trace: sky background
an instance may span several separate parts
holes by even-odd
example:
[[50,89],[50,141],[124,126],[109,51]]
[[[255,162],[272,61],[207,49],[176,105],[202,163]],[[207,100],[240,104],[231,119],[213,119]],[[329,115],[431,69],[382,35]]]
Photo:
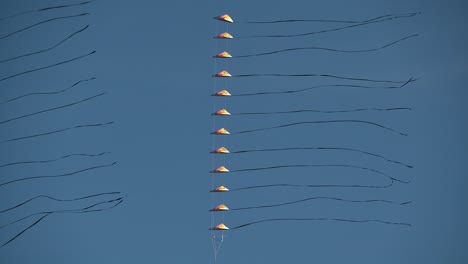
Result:
[[[74,62],[0,82],[0,101],[31,92],[61,90],[82,79],[97,77],[59,95],[30,97],[0,106],[0,121],[75,101],[104,92],[105,96],[76,106],[0,125],[0,141],[77,125],[116,121],[112,126],[75,130],[40,138],[0,144],[0,164],[23,160],[49,159],[72,153],[113,153],[96,158],[73,158],[51,163],[0,168],[0,181],[31,176],[60,174],[88,167],[117,162],[115,166],[63,178],[31,181],[0,187],[0,210],[39,194],[68,198],[119,190],[128,196],[123,204],[109,211],[96,213],[52,215],[0,251],[0,263],[214,263],[209,228],[212,222],[208,209],[222,202],[233,208],[282,202],[316,196],[327,196],[349,199],[383,199],[414,202],[405,206],[382,204],[353,204],[330,201],[313,201],[286,207],[215,214],[215,223],[222,220],[230,227],[262,219],[290,217],[333,217],[355,219],[374,219],[412,223],[412,228],[372,223],[360,224],[329,222],[285,222],[265,223],[227,232],[217,263],[416,263],[464,263],[468,262],[465,194],[466,174],[464,166],[468,150],[465,102],[468,73],[465,26],[467,5],[464,1],[385,1],[305,0],[283,1],[101,1],[84,6],[29,14],[0,22],[0,36],[40,21],[55,17],[90,12],[91,16],[55,21],[0,40],[0,59],[50,46],[89,23],[90,28],[50,52],[0,64],[0,78],[72,58],[97,50],[96,54]],[[214,98],[208,95],[215,89],[228,89],[232,94],[297,89],[323,84],[348,83],[331,79],[252,77],[214,82],[210,75],[225,68],[233,74],[268,73],[320,73],[376,79],[406,80],[414,76],[422,79],[402,89],[378,90],[339,88],[325,88],[289,95]],[[324,188],[290,189],[270,188],[211,196],[207,190],[222,183],[230,188],[273,183],[318,184],[387,184],[386,179],[375,174],[352,169],[324,168],[295,168],[212,176],[208,171],[223,164],[231,170],[279,165],[331,163],[364,166],[383,171],[397,178],[411,180],[411,185],[397,184],[387,189]],[[334,26],[329,24],[306,23],[257,25],[237,23],[230,26],[213,20],[213,16],[228,13],[237,21],[292,19],[323,19],[364,20],[387,14],[423,12],[418,16],[308,37],[280,39],[235,39],[229,42],[214,40],[212,36],[226,30],[235,36],[309,32]],[[358,148],[415,165],[409,169],[365,155],[335,151],[297,151],[212,157],[208,152],[221,144],[233,150],[303,146],[328,146]],[[319,51],[301,51],[262,57],[213,62],[210,56],[225,49],[234,55],[261,52],[290,47],[319,46],[341,49],[363,49],[376,47],[413,34],[421,35],[376,53],[342,54]],[[408,133],[406,137],[370,126],[351,124],[307,125],[213,139],[209,132],[222,126],[233,132],[296,122],[333,119],[357,119],[374,121]],[[301,109],[333,110],[367,107],[412,107],[412,111],[329,114],[305,113],[291,115],[212,117],[210,112],[225,107],[231,112],[278,111]],[[61,203],[38,200],[25,207],[0,216],[0,225],[33,212],[81,207],[82,203]],[[22,0],[0,2],[0,17],[24,11],[71,2]],[[0,230],[2,244],[35,220]]]

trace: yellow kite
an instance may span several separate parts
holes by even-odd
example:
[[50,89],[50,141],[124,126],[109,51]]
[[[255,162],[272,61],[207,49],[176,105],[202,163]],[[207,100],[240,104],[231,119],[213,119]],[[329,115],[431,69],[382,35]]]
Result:
[[230,23],[234,23],[233,19],[227,14],[223,14],[225,15],[220,15],[213,18],[215,19],[226,22]]

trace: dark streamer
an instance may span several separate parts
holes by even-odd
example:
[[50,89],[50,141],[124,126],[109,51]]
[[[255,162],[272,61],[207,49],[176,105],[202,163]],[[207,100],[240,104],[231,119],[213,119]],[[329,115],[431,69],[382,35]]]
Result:
[[83,2],[80,3],[64,5],[47,7],[34,10],[26,11],[11,15],[10,15],[6,17],[0,18],[0,21],[23,15],[36,12],[42,12],[55,9],[59,9],[63,8],[72,7],[83,5],[94,2],[95,1],[87,1]]
[[342,113],[358,112],[365,111],[387,111],[408,110],[412,110],[411,108],[405,107],[395,107],[393,108],[361,108],[346,110],[323,110],[309,109],[293,110],[287,111],[265,112],[257,112],[235,113],[231,113],[232,116],[241,115],[272,115],[281,114],[300,113],[304,112],[323,113],[327,114]]
[[119,192],[109,192],[105,193],[101,193],[77,198],[69,199],[61,199],[46,195],[39,195],[31,198],[14,206],[11,207],[3,210],[0,210],[0,213],[4,213],[20,207],[27,204],[32,201],[40,198],[44,198],[55,201],[62,202],[67,202],[78,201],[87,199],[106,195],[119,194],[121,193]]
[[110,125],[116,123],[114,122],[108,122],[106,123],[93,124],[85,125],[80,125],[72,127],[66,128],[44,133],[27,136],[20,137],[7,140],[3,141],[0,142],[0,144],[22,140],[50,135],[59,133],[64,132],[70,130],[78,129],[82,128],[95,127],[105,126]]
[[90,206],[87,206],[81,209],[63,210],[51,211],[47,211],[35,213],[25,216],[21,218],[0,226],[0,230],[9,226],[25,220],[34,216],[40,215],[43,214],[62,213],[77,212],[86,211],[98,206],[102,204],[110,203],[123,200],[126,196],[122,197],[114,198],[110,200],[108,200],[101,202],[96,203]]
[[80,17],[88,15],[91,15],[88,13],[82,13],[82,14],[66,16],[61,17],[57,17],[42,21],[26,27],[15,31],[4,36],[0,37],[0,40],[2,40],[21,32],[43,24],[54,21],[59,20],[73,18]]
[[378,20],[384,19],[388,17],[392,17],[402,15],[400,14],[388,14],[390,15],[385,15],[362,21],[342,20],[317,19],[291,19],[283,20],[261,21],[236,21],[236,23],[257,24],[268,24],[281,23],[302,22],[309,22],[330,23],[343,23],[352,24],[365,23]]
[[14,57],[8,59],[0,60],[0,63],[2,63],[18,59],[25,57],[39,54],[52,50],[57,47],[64,43],[68,40],[82,32],[86,30],[89,26],[88,24],[87,26],[75,32],[67,37],[56,44],[48,48],[33,52],[21,55]]
[[321,77],[337,79],[343,80],[360,81],[366,82],[381,83],[390,83],[399,84],[413,81],[413,77],[412,79],[411,77],[409,81],[401,81],[381,80],[377,80],[364,78],[346,77],[334,75],[326,74],[313,74],[315,73],[307,74],[282,74],[272,73],[269,73],[265,74],[247,74],[235,75],[231,76],[234,78],[255,77]]
[[29,117],[45,113],[74,106],[99,97],[104,95],[107,93],[100,93],[102,94],[95,95],[91,97],[86,98],[76,102],[56,107],[51,108],[28,114],[13,118],[6,120],[0,122],[0,125],[13,121]]
[[405,181],[398,179],[394,178],[383,172],[371,168],[359,166],[344,164],[296,164],[294,165],[282,165],[266,167],[254,168],[231,170],[230,172],[234,173],[235,172],[248,172],[253,171],[268,170],[286,168],[308,167],[316,167],[314,168],[323,167],[334,167],[351,168],[369,171],[376,173],[395,181],[406,184],[410,183],[410,181]]
[[407,82],[401,85],[397,86],[389,86],[377,87],[360,85],[344,84],[321,85],[295,90],[280,91],[272,92],[262,92],[243,94],[234,94],[231,96],[252,96],[263,95],[284,94],[288,94],[299,93],[315,89],[323,88],[328,87],[346,87],[353,88],[374,89],[397,89],[402,88],[406,86],[410,83],[418,80],[420,79],[416,79],[410,78]]
[[[11,239],[5,243],[0,247],[1,248],[7,245],[15,240],[27,231],[36,225],[48,216],[52,215],[53,214],[63,214],[70,213],[75,214],[95,212],[104,211],[112,209],[119,205],[123,202],[125,197],[120,197],[120,198],[98,203],[81,209],[75,210],[65,210],[59,211],[43,212],[35,214],[33,214],[16,221],[0,227],[0,229],[14,223],[24,220],[33,216],[38,215],[44,214],[45,215],[41,217],[31,225],[24,229],[16,235]],[[107,208],[91,209],[93,208],[99,206],[97,205],[106,204],[108,203],[115,203],[115,204]]]
[[0,102],[0,104],[4,104],[15,101],[19,99],[24,98],[29,96],[38,95],[52,95],[59,94],[65,92],[82,83],[83,82],[91,81],[96,79],[95,77],[91,77],[93,78],[85,79],[81,80],[75,83],[69,87],[68,88],[53,92],[36,92],[30,93],[13,98],[2,102]]
[[35,69],[30,70],[19,73],[0,79],[0,82],[13,78],[19,76],[30,73],[46,69],[51,68],[57,66],[75,61],[89,56],[97,52],[95,51],[90,52],[90,53],[76,57],[71,59],[54,64],[42,67]]
[[360,50],[343,50],[335,49],[320,47],[309,47],[291,48],[273,51],[270,52],[251,54],[234,56],[233,58],[244,58],[262,56],[270,55],[287,52],[293,51],[306,50],[320,50],[333,52],[344,53],[358,53],[373,52],[381,50],[391,46],[408,39],[419,36],[419,35],[415,34],[415,35],[408,36],[392,42],[383,46],[377,48]]
[[231,228],[231,230],[239,229],[245,227],[261,223],[277,221],[333,221],[338,222],[359,223],[376,223],[392,225],[403,226],[407,226],[411,227],[412,225],[408,223],[392,222],[388,221],[376,220],[355,220],[351,219],[333,218],[277,218],[275,219],[268,219],[257,221],[256,221],[241,225]]
[[402,163],[402,162],[386,158],[384,156],[369,152],[356,149],[349,148],[333,147],[290,147],[286,148],[282,148],[260,149],[245,150],[235,151],[231,151],[230,154],[238,154],[256,152],[266,152],[279,151],[300,150],[339,150],[348,151],[369,155],[375,157],[377,157],[386,161],[404,166],[408,168],[413,168],[413,166]]
[[307,124],[317,124],[338,123],[355,123],[366,124],[384,129],[401,135],[404,136],[408,136],[408,134],[398,131],[389,127],[384,126],[373,122],[360,120],[323,120],[321,121],[310,121],[298,122],[287,124],[270,127],[264,128],[255,129],[247,130],[231,133],[232,134],[242,134],[256,132],[281,128],[300,125]]
[[0,164],[0,168],[17,165],[32,164],[39,164],[55,162],[60,160],[65,159],[72,157],[99,157],[108,154],[110,154],[110,152],[101,152],[103,153],[95,154],[71,154],[67,155],[54,159],[46,160],[26,161],[14,162],[1,165]]
[[394,180],[390,178],[390,183],[386,185],[333,185],[329,184],[309,185],[287,184],[273,184],[261,185],[244,187],[232,189],[229,190],[230,192],[248,190],[262,188],[283,187],[304,188],[367,188],[380,189],[389,188],[394,185]]
[[268,205],[253,206],[249,207],[233,208],[228,209],[231,211],[249,210],[252,209],[259,209],[277,207],[285,206],[294,204],[301,203],[308,201],[317,200],[328,200],[344,202],[351,203],[385,203],[397,205],[406,205],[411,203],[411,201],[405,202],[395,202],[387,200],[378,199],[362,200],[351,200],[339,198],[331,197],[312,197],[304,199],[288,202]]
[[413,17],[421,13],[408,13],[410,14],[406,14],[394,15],[384,16],[380,19],[371,20],[366,22],[360,23],[356,23],[351,25],[335,28],[328,29],[317,31],[310,32],[297,34],[272,35],[260,35],[244,36],[240,36],[236,37],[237,39],[258,38],[285,38],[300,37],[313,35],[331,32],[343,30],[351,28],[358,27],[371,24],[380,23],[396,19]]
[[17,179],[2,183],[0,183],[0,187],[8,185],[14,183],[24,181],[35,180],[39,179],[52,178],[59,178],[71,176],[85,172],[113,166],[117,163],[115,162],[114,162],[110,164],[101,165],[87,168],[72,172],[63,174],[55,175],[47,175],[35,176]]

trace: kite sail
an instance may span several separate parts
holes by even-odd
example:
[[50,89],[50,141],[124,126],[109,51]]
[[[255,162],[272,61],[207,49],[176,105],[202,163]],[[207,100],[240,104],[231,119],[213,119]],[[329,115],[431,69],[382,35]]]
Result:
[[213,18],[220,21],[231,23],[234,23],[233,19],[227,14],[223,14],[225,15],[220,15]]

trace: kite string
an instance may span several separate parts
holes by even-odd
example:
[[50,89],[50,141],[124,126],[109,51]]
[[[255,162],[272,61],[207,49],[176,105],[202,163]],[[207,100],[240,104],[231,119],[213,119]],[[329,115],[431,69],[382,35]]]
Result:
[[369,86],[361,85],[343,84],[321,85],[295,90],[278,91],[274,92],[261,92],[245,94],[241,94],[231,95],[234,96],[251,96],[262,95],[283,94],[287,94],[298,93],[307,91],[320,88],[331,87],[348,87],[353,88],[374,89],[398,89],[402,88],[406,86],[410,83],[418,80],[420,79],[416,79],[410,78],[407,82],[401,85],[397,86],[380,86],[382,87]]
[[46,160],[42,160],[24,161],[14,162],[0,165],[0,168],[17,165],[26,164],[37,164],[55,162],[64,159],[70,158],[71,157],[75,157],[79,156],[84,157],[99,157],[108,154],[110,154],[110,152],[101,152],[103,153],[95,154],[87,154],[79,153],[69,154],[62,156],[58,158]]
[[37,115],[53,111],[62,109],[81,104],[82,103],[89,101],[107,94],[108,93],[100,93],[100,94],[85,98],[85,99],[64,105],[47,109],[38,111],[33,113],[23,115],[18,117],[12,118],[2,121],[0,121],[0,125],[11,122],[17,120]]
[[268,219],[257,221],[251,222],[244,224],[231,228],[231,230],[233,230],[243,228],[248,226],[257,224],[261,223],[277,221],[334,221],[339,222],[360,223],[373,223],[371,222],[390,225],[404,226],[408,226],[411,227],[412,225],[408,223],[398,222],[394,222],[378,220],[371,219],[369,220],[356,220],[352,219],[334,218],[274,218],[272,219]]
[[20,137],[2,141],[0,141],[0,144],[22,140],[50,135],[59,133],[67,131],[76,129],[92,127],[97,127],[106,126],[116,123],[112,121],[111,122],[103,123],[92,124],[80,125],[52,131],[33,135]]
[[65,92],[82,83],[85,82],[91,81],[96,79],[95,77],[91,77],[93,78],[83,79],[64,89],[58,91],[52,92],[35,92],[26,94],[1,102],[0,103],[0,104],[4,104],[15,101],[19,99],[34,95],[52,95],[59,94]]
[[58,66],[69,63],[74,61],[79,60],[92,55],[93,54],[97,52],[95,51],[93,51],[86,54],[63,61],[50,65],[45,66],[38,68],[29,70],[15,74],[0,79],[0,82],[6,81],[6,80],[10,79],[26,74],[42,70]]
[[234,208],[231,208],[228,210],[233,211],[248,210],[255,209],[259,209],[277,207],[285,206],[294,204],[301,203],[313,200],[329,200],[350,203],[385,203],[397,205],[406,205],[411,203],[411,201],[401,202],[396,202],[388,200],[380,199],[358,200],[354,200],[332,197],[318,196],[320,197],[312,197],[293,201],[275,204],[265,205],[254,206]]
[[308,188],[376,188],[374,189],[381,188],[388,188],[392,187],[394,183],[394,179],[389,179],[390,183],[386,185],[342,185],[322,184],[310,185],[288,184],[272,184],[260,185],[243,187],[232,189],[230,189],[230,192],[240,191],[254,189],[262,188],[281,187],[287,187]]
[[77,6],[83,5],[94,2],[96,0],[92,0],[90,1],[80,2],[80,3],[64,5],[47,7],[33,10],[25,11],[14,14],[1,18],[0,17],[0,21],[1,21],[12,18],[22,15],[35,12],[41,12],[50,10],[54,9],[58,9]]
[[0,230],[14,224],[21,222],[32,217],[39,215],[51,213],[59,214],[72,213],[78,213],[83,211],[98,210],[100,209],[91,209],[97,207],[104,204],[113,203],[119,201],[121,201],[128,196],[125,196],[127,195],[109,200],[98,202],[91,205],[89,205],[80,209],[68,209],[52,211],[45,211],[34,213],[32,213],[28,215],[15,220],[8,223],[0,226]]
[[392,177],[385,173],[381,171],[374,169],[366,167],[359,166],[346,164],[295,164],[293,165],[282,165],[265,167],[251,168],[243,169],[231,170],[230,172],[234,173],[237,172],[244,172],[255,171],[266,170],[277,169],[286,168],[309,167],[314,167],[316,168],[323,167],[352,168],[367,171],[373,172],[383,176],[401,183],[407,184],[411,182],[402,180]]
[[331,32],[357,27],[359,27],[371,24],[380,23],[396,19],[413,17],[419,14],[422,14],[419,12],[417,13],[401,14],[395,15],[383,16],[382,19],[376,19],[361,23],[354,24],[346,26],[341,27],[322,30],[316,31],[297,34],[283,35],[260,35],[244,36],[240,36],[236,37],[237,39],[258,38],[284,38],[301,37]]
[[[403,14],[389,14],[388,15],[384,15],[380,16],[370,19],[361,21],[345,20],[341,20],[319,19],[287,19],[283,20],[261,21],[236,21],[236,23],[240,23],[259,24],[267,24],[280,23],[301,22],[310,22],[331,23],[346,23],[353,24],[364,23],[383,19],[388,17],[392,17],[402,15]],[[404,14],[403,15],[407,15],[409,14]]]
[[300,125],[309,124],[317,124],[338,123],[354,123],[365,124],[381,128],[382,129],[395,133],[399,134],[403,136],[408,136],[408,134],[399,131],[394,129],[374,122],[362,120],[322,120],[320,121],[308,121],[298,122],[275,126],[255,129],[253,129],[241,131],[230,133],[233,134],[242,134],[262,131],[269,130]]
[[[15,240],[27,231],[39,223],[48,216],[52,215],[52,214],[73,213],[79,214],[82,213],[86,213],[104,211],[109,210],[114,208],[122,203],[125,197],[121,197],[121,198],[99,203],[91,206],[86,209],[80,209],[73,212],[73,211],[64,212],[66,211],[47,212],[43,212],[44,215],[32,224],[20,232],[1,246],[0,247],[1,249]],[[106,203],[114,203],[112,202],[116,202],[115,204],[107,208],[96,209],[88,210],[89,209],[97,206],[98,205]],[[25,217],[23,220],[26,219]]]
[[69,202],[83,200],[96,197],[107,195],[120,194],[120,192],[105,192],[107,193],[102,193],[84,196],[83,197],[73,198],[69,199],[57,198],[47,195],[38,195],[28,199],[18,204],[2,210],[0,210],[0,213],[4,213],[15,209],[25,205],[33,201],[41,198],[45,198],[51,200],[59,202]]
[[[400,84],[408,82],[406,81],[382,80],[370,79],[366,78],[348,77],[341,76],[329,74],[318,74],[314,73],[298,74],[290,74],[268,73],[262,73],[260,74],[244,74],[234,75],[230,76],[233,78],[254,77],[322,77],[335,79],[366,82],[381,83],[387,83]],[[221,78],[219,77],[214,77],[217,78]]]
[[365,151],[357,149],[350,148],[336,147],[287,147],[285,148],[281,148],[259,149],[242,150],[236,151],[231,151],[230,154],[240,154],[244,153],[261,152],[283,151],[298,150],[339,150],[346,151],[355,152],[371,156],[377,157],[391,163],[399,164],[408,168],[413,168],[413,166],[411,165],[406,164],[402,162],[390,159],[378,154],[373,153],[368,151]]
[[389,43],[379,47],[370,49],[354,50],[346,50],[336,49],[321,47],[313,47],[315,46],[309,47],[289,48],[285,49],[277,50],[269,52],[257,53],[253,54],[239,55],[233,57],[231,57],[235,59],[238,58],[245,58],[263,56],[270,55],[287,52],[293,51],[306,50],[320,50],[341,53],[358,53],[373,52],[378,51],[397,44],[405,40],[419,36],[418,34],[415,34],[408,36]]
[[109,164],[101,165],[90,167],[84,169],[80,169],[80,170],[67,173],[55,175],[48,175],[34,176],[12,180],[6,182],[0,183],[0,187],[8,185],[14,183],[24,181],[35,180],[39,179],[52,178],[58,178],[71,176],[88,171],[90,171],[113,166],[118,163],[114,162]]
[[231,116],[242,115],[268,115],[283,114],[300,113],[304,112],[323,113],[327,114],[342,113],[358,112],[367,111],[396,111],[407,110],[411,112],[412,108],[406,107],[394,107],[392,108],[359,108],[343,110],[326,110],[308,109],[292,110],[286,111],[282,111],[260,112],[247,112],[235,113],[231,113]]
[[13,32],[0,37],[0,40],[6,39],[7,38],[24,31],[40,25],[43,24],[57,20],[67,19],[72,18],[80,17],[90,15],[90,13],[81,13],[83,14],[65,16],[61,17],[57,17],[45,20],[23,28],[15,31]]
[[68,40],[84,31],[89,28],[89,25],[88,25],[83,28],[66,37],[66,38],[62,40],[56,44],[48,48],[41,50],[20,55],[6,59],[0,60],[0,63],[2,63],[14,60],[25,57],[39,54],[52,50],[57,47],[64,43]]

